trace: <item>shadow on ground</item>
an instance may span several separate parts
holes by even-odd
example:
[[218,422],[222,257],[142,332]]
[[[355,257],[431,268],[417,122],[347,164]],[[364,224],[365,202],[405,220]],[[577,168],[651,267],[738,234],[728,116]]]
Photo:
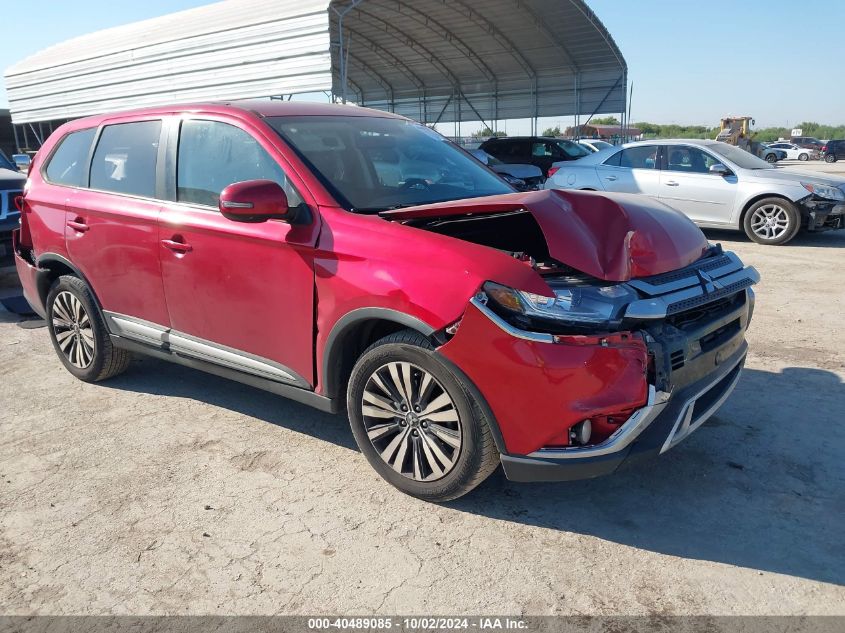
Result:
[[[845,470],[841,456],[845,453],[845,431],[840,423],[845,416],[845,388],[836,373],[815,369],[789,368],[780,373],[746,369],[734,394],[716,416],[676,449],[653,461],[602,479],[556,484],[516,484],[506,481],[500,470],[473,493],[448,505],[455,510],[537,527],[586,534],[621,544],[688,559],[700,559],[845,585],[845,550],[841,543],[842,518],[845,514]],[[147,359],[136,362],[127,374],[102,384],[112,388],[193,399],[247,415],[357,451],[344,415],[328,415],[262,391],[165,362]]]

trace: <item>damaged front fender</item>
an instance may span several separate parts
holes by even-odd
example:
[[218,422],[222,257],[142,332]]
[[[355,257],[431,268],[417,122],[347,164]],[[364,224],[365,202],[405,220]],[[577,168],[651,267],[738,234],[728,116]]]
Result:
[[525,455],[547,446],[569,445],[569,429],[584,419],[607,416],[641,407],[646,403],[648,394],[647,376],[648,352],[645,342],[639,334],[624,332],[590,341],[585,337],[551,337],[541,340],[513,336],[485,314],[480,307],[470,303],[454,336],[438,349],[438,353],[460,368],[473,383],[488,404],[494,416],[508,454]]

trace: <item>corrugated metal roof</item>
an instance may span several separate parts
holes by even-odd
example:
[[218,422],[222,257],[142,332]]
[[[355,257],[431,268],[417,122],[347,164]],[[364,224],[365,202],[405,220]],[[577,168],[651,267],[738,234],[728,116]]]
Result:
[[[348,47],[348,90],[351,98],[367,106],[388,109],[425,121],[496,119],[625,111],[626,62],[608,33],[582,0],[361,0],[344,19],[344,42]],[[12,118],[17,123],[64,119],[132,107],[209,99],[241,99],[328,90],[341,94],[338,15],[352,0],[229,0],[194,9],[94,33],[57,44],[7,69],[6,80]]]

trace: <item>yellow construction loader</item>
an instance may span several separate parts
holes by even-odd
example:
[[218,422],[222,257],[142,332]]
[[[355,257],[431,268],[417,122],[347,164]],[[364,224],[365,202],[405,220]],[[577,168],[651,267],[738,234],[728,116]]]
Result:
[[741,116],[737,117],[733,116],[729,116],[721,119],[721,128],[716,140],[737,146],[750,152],[752,151],[752,139],[757,134],[749,129],[755,122],[752,117]]

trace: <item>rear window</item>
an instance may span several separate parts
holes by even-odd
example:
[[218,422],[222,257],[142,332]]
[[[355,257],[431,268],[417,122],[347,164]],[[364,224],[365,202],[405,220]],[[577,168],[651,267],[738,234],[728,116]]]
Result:
[[84,179],[86,166],[91,146],[95,133],[95,127],[70,133],[62,140],[46,166],[45,174],[48,181],[55,184],[80,187],[85,186]]
[[161,120],[110,125],[104,127],[92,161],[90,177],[90,185],[93,189],[146,197],[155,197],[156,189],[156,166],[161,127]]

